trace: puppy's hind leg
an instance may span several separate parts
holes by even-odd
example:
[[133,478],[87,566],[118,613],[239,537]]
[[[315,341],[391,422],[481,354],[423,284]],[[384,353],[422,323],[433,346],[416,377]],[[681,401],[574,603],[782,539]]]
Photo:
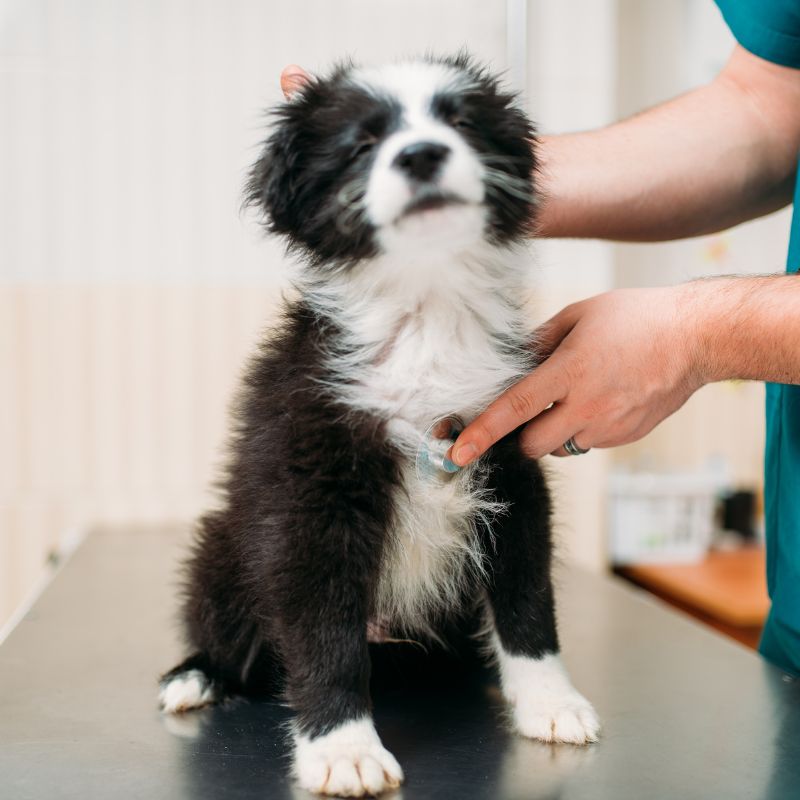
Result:
[[164,713],[180,713],[205,706],[219,701],[224,694],[224,684],[205,655],[200,652],[191,656],[161,677],[159,684],[159,704]]
[[512,706],[515,727],[521,735],[549,742],[587,743],[597,740],[600,724],[592,705],[573,687],[560,658],[551,575],[550,503],[544,478],[537,464],[521,455],[514,435],[495,446],[491,458],[495,461],[492,476],[499,499],[509,503],[509,513],[498,518],[493,525],[494,540],[486,548],[491,563],[490,578],[487,589],[492,630],[491,645],[498,664],[503,694]]

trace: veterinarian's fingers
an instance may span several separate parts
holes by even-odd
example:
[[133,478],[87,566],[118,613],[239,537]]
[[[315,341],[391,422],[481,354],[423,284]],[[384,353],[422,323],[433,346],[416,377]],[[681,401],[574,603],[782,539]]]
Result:
[[576,303],[567,306],[536,329],[533,334],[533,343],[536,352],[543,356],[549,356],[571,331],[583,312],[582,303]]
[[540,414],[553,403],[563,398],[566,392],[564,374],[552,360],[547,360],[535,371],[510,388],[499,397],[460,434],[451,450],[450,459],[459,466],[464,466],[480,456],[491,446],[516,428]]
[[[590,449],[585,444],[586,434],[582,432],[577,434],[572,435],[573,442],[579,449]],[[571,454],[566,451],[562,442],[562,445],[550,452],[550,455],[561,457],[569,457]]]
[[567,455],[562,446],[570,437],[574,438],[580,448],[589,448],[591,444],[581,439],[581,431],[576,431],[576,427],[582,426],[585,422],[575,420],[572,412],[566,405],[556,405],[542,413],[525,427],[520,436],[520,446],[524,453],[532,458],[540,458],[545,455],[550,454]]
[[312,80],[311,75],[300,66],[292,64],[285,67],[282,72],[280,78],[280,85],[286,99],[291,99],[292,95]]

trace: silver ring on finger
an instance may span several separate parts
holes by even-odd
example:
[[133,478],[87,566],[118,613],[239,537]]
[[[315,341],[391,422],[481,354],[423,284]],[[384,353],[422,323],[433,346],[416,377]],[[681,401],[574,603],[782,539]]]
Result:
[[564,449],[569,455],[574,456],[582,455],[588,453],[591,448],[584,449],[579,447],[576,443],[574,437],[570,437],[563,445]]

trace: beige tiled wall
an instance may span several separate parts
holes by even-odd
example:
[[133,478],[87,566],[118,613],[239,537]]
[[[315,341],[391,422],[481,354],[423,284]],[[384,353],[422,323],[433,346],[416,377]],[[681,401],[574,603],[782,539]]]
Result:
[[0,611],[0,626],[40,575],[49,557],[84,528],[102,522],[137,520],[154,522],[192,518],[209,500],[209,487],[222,454],[226,423],[226,408],[245,358],[264,325],[273,317],[277,296],[274,290],[248,287],[47,285],[29,286],[0,286],[0,375],[4,376],[0,405]]

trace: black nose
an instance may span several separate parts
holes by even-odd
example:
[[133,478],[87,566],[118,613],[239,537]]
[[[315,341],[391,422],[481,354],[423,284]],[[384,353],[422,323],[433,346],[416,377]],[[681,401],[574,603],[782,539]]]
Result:
[[396,156],[392,165],[404,172],[411,178],[421,181],[430,181],[440,169],[450,152],[450,148],[446,145],[432,142],[417,142],[402,149]]

